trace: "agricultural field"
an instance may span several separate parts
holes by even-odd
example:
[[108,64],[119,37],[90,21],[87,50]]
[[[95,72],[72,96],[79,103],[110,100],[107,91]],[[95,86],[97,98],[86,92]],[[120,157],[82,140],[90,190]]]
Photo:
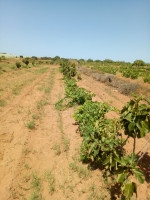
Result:
[[[75,200],[79,199],[84,200],[120,200],[121,198],[135,200],[150,200],[150,152],[148,148],[150,141],[150,104],[149,100],[145,98],[122,94],[117,90],[109,85],[100,82],[85,74],[79,74],[75,67],[79,65],[106,73],[115,74],[122,77],[124,72],[129,71],[127,66],[113,66],[113,71],[111,66],[103,66],[97,62],[72,61],[71,63],[64,59],[60,60],[56,57],[55,59],[33,59],[14,58],[4,59],[0,61],[0,168],[0,199],[5,200],[47,200],[51,199],[56,200]],[[150,86],[148,81],[144,81],[143,77],[149,76],[150,66],[139,67],[131,66],[133,75],[138,68],[138,80],[133,80],[146,85],[146,88]]]
[[139,60],[132,63],[120,62],[115,62],[110,60],[98,61],[93,61],[89,59],[89,61],[85,61],[81,60],[81,62],[79,59],[79,64],[80,64],[86,67],[97,70],[103,73],[107,73],[112,74],[123,77],[128,78],[134,80],[139,80],[150,84],[150,65],[148,62],[147,64]]

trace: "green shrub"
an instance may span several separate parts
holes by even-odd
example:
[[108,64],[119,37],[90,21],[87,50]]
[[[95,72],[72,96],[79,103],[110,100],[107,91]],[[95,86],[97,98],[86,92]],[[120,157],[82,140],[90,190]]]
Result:
[[132,71],[130,77],[131,75],[131,79],[137,79],[139,77],[139,73],[137,72]]
[[144,82],[150,83],[150,75],[145,75],[147,76],[143,77]]
[[70,78],[75,76],[77,72],[76,69],[76,67],[74,63],[72,65],[71,63],[67,61],[62,61],[64,62],[60,63],[60,70],[63,74],[65,77],[70,79]]
[[16,62],[16,66],[17,68],[21,68],[21,63],[20,62]]
[[29,63],[29,58],[25,58],[21,61],[26,64],[26,67]]
[[35,60],[37,59],[33,58],[32,59],[31,61],[33,66],[35,65]]
[[31,121],[27,124],[27,126],[29,129],[34,129],[35,127],[35,123],[33,120]]
[[124,72],[123,70],[123,76],[127,78],[131,77],[130,76],[130,71],[129,70],[125,70]]

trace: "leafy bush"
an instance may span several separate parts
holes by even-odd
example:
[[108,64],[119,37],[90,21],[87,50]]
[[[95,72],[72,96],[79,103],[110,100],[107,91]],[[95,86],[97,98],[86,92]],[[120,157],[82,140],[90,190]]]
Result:
[[141,104],[140,102],[143,98],[141,97],[137,98],[135,97],[134,99],[127,103],[127,104],[121,111],[121,122],[125,130],[125,135],[127,135],[131,137],[136,138],[136,137],[141,138],[145,136],[150,130],[150,107],[149,107],[145,104]]
[[130,71],[129,70],[125,70],[124,72],[123,70],[123,76],[127,78],[131,77],[130,76]]
[[20,62],[16,62],[16,66],[17,68],[21,68],[21,63]]
[[132,71],[130,74],[132,80],[133,79],[137,79],[139,77],[139,73],[137,72]]
[[25,57],[27,58],[25,58],[21,61],[26,64],[26,67],[29,63],[29,58]]
[[[94,94],[89,94],[91,93],[87,90],[83,88],[79,88],[76,83],[76,80],[74,79],[66,79],[65,84],[66,82],[65,93],[65,98],[61,99],[60,101],[56,103],[56,108],[60,110],[63,110],[69,107],[71,107],[76,104],[78,105],[82,105],[88,100],[92,100],[92,96],[94,96]],[[63,103],[66,102],[65,104]]]
[[143,78],[144,82],[150,83],[150,75],[148,74],[144,77]]
[[104,118],[104,114],[110,110],[107,103],[94,102],[90,101],[86,101],[83,105],[78,108],[74,115],[74,119],[79,123],[80,134],[83,135],[88,131],[90,126],[95,126],[95,123],[98,119],[103,118]]
[[60,63],[60,70],[66,78],[70,78],[75,76],[77,72],[76,71],[76,67],[74,63],[72,64],[67,61],[62,61],[64,62]]

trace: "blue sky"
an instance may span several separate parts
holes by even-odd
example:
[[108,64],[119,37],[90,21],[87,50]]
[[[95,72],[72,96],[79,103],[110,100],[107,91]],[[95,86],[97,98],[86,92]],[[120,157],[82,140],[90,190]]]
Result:
[[5,52],[17,55],[32,56],[48,56],[53,57],[57,55],[61,57],[70,58],[99,59],[101,60],[108,59],[132,62],[137,59],[141,59],[146,62],[150,62],[150,0],[52,0],[0,0],[0,52]]

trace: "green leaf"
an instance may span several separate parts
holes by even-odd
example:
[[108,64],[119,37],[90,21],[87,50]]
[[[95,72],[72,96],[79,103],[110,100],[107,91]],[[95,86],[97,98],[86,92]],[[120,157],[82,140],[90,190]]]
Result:
[[127,176],[127,173],[122,173],[124,174],[119,174],[118,177],[118,183],[123,183],[125,180]]
[[138,138],[140,138],[144,137],[146,133],[144,128],[140,128],[139,131],[140,129],[140,133],[138,134]]
[[144,174],[138,169],[137,168],[133,169],[134,172],[136,177],[142,185],[144,182],[144,178],[145,180]]
[[150,106],[150,100],[148,99],[146,99],[147,102]]
[[105,165],[109,163],[110,161],[110,155],[103,161],[103,165]]
[[148,129],[146,130],[149,131],[149,126],[148,122],[144,121],[141,121],[141,124],[144,129]]
[[123,193],[126,198],[129,199],[133,196],[133,193],[136,193],[137,196],[137,187],[136,183],[132,182],[130,183],[126,183],[124,189],[124,193]]
[[124,118],[128,121],[131,122],[132,117],[132,113],[130,113]]
[[95,143],[93,143],[90,148],[89,151],[89,155],[95,146]]
[[131,122],[128,126],[129,131],[133,131],[135,127],[135,123],[133,122]]
[[141,104],[139,108],[140,111],[141,109],[141,111],[146,109],[147,107],[147,105],[145,104]]

